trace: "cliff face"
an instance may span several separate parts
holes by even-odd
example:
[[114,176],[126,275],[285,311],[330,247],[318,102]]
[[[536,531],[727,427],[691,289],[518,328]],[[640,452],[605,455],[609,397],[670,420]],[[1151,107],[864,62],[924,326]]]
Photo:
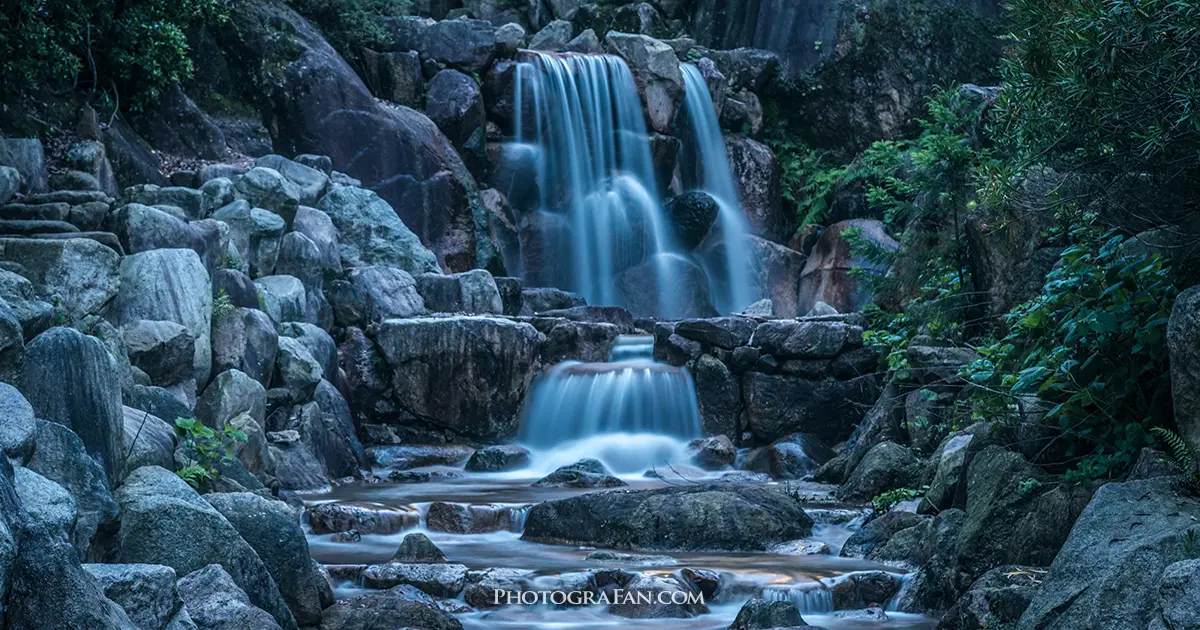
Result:
[[841,0],[813,0],[805,2],[796,2],[792,0],[698,0],[690,31],[700,44],[715,48],[727,48],[750,47],[771,50],[780,56],[784,76],[795,78],[818,65],[833,49],[816,43],[831,43],[837,38]]

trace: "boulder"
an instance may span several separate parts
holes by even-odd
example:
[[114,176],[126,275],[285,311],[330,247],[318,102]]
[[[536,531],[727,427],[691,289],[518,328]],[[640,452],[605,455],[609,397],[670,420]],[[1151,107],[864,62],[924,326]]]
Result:
[[265,386],[269,385],[273,373],[278,345],[278,336],[273,323],[267,314],[252,308],[235,308],[231,313],[214,315],[212,326],[213,368],[214,375],[230,370],[239,370]]
[[41,141],[35,138],[0,138],[0,163],[17,171],[20,175],[21,191],[28,193],[38,193],[45,192],[47,188],[47,177],[45,151]]
[[126,253],[135,253],[163,248],[185,248],[192,249],[203,256],[204,250],[204,243],[199,231],[184,219],[160,209],[137,203],[128,203],[107,216],[103,224],[107,230],[117,235]]
[[515,433],[521,403],[537,369],[538,333],[531,325],[488,317],[466,316],[449,318],[423,318],[386,321],[380,326],[376,341],[391,371],[394,401],[401,410],[421,420],[478,439],[500,439]]
[[194,415],[208,426],[214,428],[221,428],[239,414],[247,413],[261,425],[265,421],[266,392],[262,385],[241,371],[231,369],[217,375],[197,400]]
[[452,68],[440,72],[429,82],[426,95],[425,113],[446,136],[465,159],[467,166],[479,175],[483,174],[486,141],[484,128],[485,112],[482,94],[479,85],[469,76]]
[[349,406],[336,387],[323,379],[317,386],[314,398],[317,407],[310,412],[302,413],[297,427],[302,439],[330,476],[336,478],[352,476],[358,476],[361,470],[367,467],[366,456],[356,433]]
[[775,628],[800,628],[809,627],[802,618],[796,605],[790,601],[769,601],[759,598],[752,598],[742,606],[729,630],[765,630]]
[[[699,265],[686,258],[673,254],[659,254],[645,262],[620,272],[615,279],[619,302],[636,317],[661,317],[673,319],[716,317],[717,313],[710,296],[707,276]],[[660,279],[670,284],[666,287],[660,287]]]
[[575,463],[560,467],[550,474],[534,483],[532,487],[571,488],[607,488],[620,487],[628,485],[620,479],[611,475],[605,466],[596,459],[583,459]]
[[732,316],[701,319],[686,319],[678,322],[674,332],[684,338],[691,339],[729,350],[750,344],[752,336],[759,324],[755,320],[745,317]]
[[211,350],[210,331],[212,311],[212,294],[209,273],[195,251],[184,249],[162,249],[133,254],[122,259],[120,269],[121,289],[109,313],[114,324],[127,325],[143,320],[158,320],[174,322],[185,327],[194,339],[191,375],[200,383],[207,381],[211,368]]
[[843,500],[865,502],[888,490],[907,487],[915,484],[918,461],[910,449],[891,442],[883,442],[870,449],[840,490],[839,495]]
[[281,217],[264,209],[253,207],[244,200],[239,200],[222,207],[212,214],[212,218],[226,223],[230,229],[230,244],[237,251],[238,265],[255,277],[269,275],[273,273],[279,254],[280,241],[287,227],[286,221]]
[[[234,187],[237,194],[252,206],[262,208],[280,216],[289,224],[294,218],[297,209],[301,202],[301,189],[284,177],[279,171],[261,166],[256,166],[245,173],[236,181]],[[313,203],[314,199],[307,203]]]
[[321,630],[370,630],[374,628],[420,628],[428,630],[462,630],[462,625],[455,617],[443,611],[434,603],[417,598],[402,585],[383,592],[371,593],[340,601],[325,612]]
[[35,288],[31,282],[22,276],[12,272],[0,270],[0,296],[7,305],[8,309],[19,323],[21,331],[25,339],[31,339],[54,324],[55,309],[52,305],[39,299]]
[[693,250],[705,239],[719,212],[719,206],[710,194],[700,191],[682,193],[671,199],[664,208],[668,222],[673,226],[678,244],[686,250]]
[[561,48],[565,52],[570,52],[595,55],[604,53],[604,47],[593,28],[587,28],[569,41]]
[[796,499],[776,490],[759,486],[698,485],[647,490],[595,492],[571,498],[547,501],[536,505],[530,510],[522,539],[553,544],[592,545],[621,549],[683,550],[718,549],[737,551],[763,550],[771,544],[808,536],[813,524]]
[[298,232],[289,232],[281,238],[279,246],[279,253],[273,273],[277,275],[290,275],[299,279],[311,290],[318,290],[322,288],[324,283],[324,271],[322,267],[321,253],[318,247],[306,236]]
[[694,367],[695,384],[703,432],[708,435],[740,437],[740,426],[739,415],[741,408],[741,393],[737,379],[733,376],[726,365],[711,355],[705,354],[696,361]]
[[1035,594],[1046,574],[1045,569],[1016,565],[1004,565],[990,570],[974,582],[965,594],[941,618],[938,628],[944,630],[955,628],[1014,628]]
[[514,470],[528,466],[530,462],[530,452],[517,444],[489,446],[475,451],[465,466],[466,471],[479,472],[500,472]]
[[506,568],[492,568],[472,575],[473,583],[468,585],[464,591],[463,598],[468,605],[481,609],[499,607],[512,594],[520,593],[531,588],[531,572],[525,570]]
[[1165,571],[1175,563],[1186,559],[1184,541],[1186,533],[1200,515],[1200,503],[1175,493],[1169,480],[1161,478],[1121,483],[1109,483],[1099,489],[1079,518],[1050,567],[1049,573],[1022,616],[1018,628],[1129,628],[1150,626],[1159,610],[1160,576],[1169,583]]
[[266,630],[277,630],[282,627],[270,614],[252,604],[247,594],[219,564],[211,564],[181,577],[177,586],[179,595],[196,627],[203,630],[236,630],[252,628]]
[[288,390],[294,403],[308,402],[312,399],[318,384],[324,376],[323,366],[313,356],[301,341],[290,337],[279,337],[279,348],[276,358],[276,385]]
[[780,180],[781,172],[775,155],[768,147],[752,139],[738,136],[725,136],[725,145],[734,179],[737,185],[739,200],[748,220],[752,234],[777,243],[786,241],[792,230],[791,219],[784,212],[781,205]]
[[441,271],[436,256],[422,245],[421,240],[400,219],[390,205],[372,191],[348,187],[343,187],[332,191],[322,199],[319,209],[325,212],[337,227],[341,260],[344,267],[355,267],[374,264],[390,265],[413,274]]
[[324,579],[313,567],[306,538],[293,509],[282,502],[243,492],[206,495],[206,500],[229,521],[245,541],[253,548],[275,581],[280,593],[298,623],[303,626],[314,625],[320,622],[322,606],[321,599],[321,583]]
[[134,471],[117,493],[122,516],[114,541],[116,561],[124,563],[144,563],[165,565],[184,575],[178,590],[193,617],[200,618],[201,614],[189,601],[189,589],[184,588],[187,574],[204,569],[210,574],[192,584],[198,587],[224,580],[209,565],[217,564],[245,594],[250,603],[266,611],[282,629],[296,629],[297,625],[266,565],[251,545],[244,540],[233,525],[180,478],[165,469],[149,466]]
[[861,345],[862,329],[842,322],[830,321],[775,320],[762,323],[758,325],[749,343],[760,348],[763,353],[772,355],[779,359],[830,359],[835,357],[848,347],[855,347]]
[[446,559],[441,550],[435,546],[425,534],[416,533],[405,536],[400,546],[392,558],[392,562],[401,563],[445,563]]
[[719,470],[733,465],[737,455],[737,450],[727,435],[718,435],[714,437],[700,438],[689,442],[688,449],[691,454],[691,461],[702,468],[709,470]]
[[[296,491],[314,491],[328,488],[329,480],[321,461],[315,455],[296,430],[290,429],[266,434],[269,442],[264,471],[278,482],[280,489]],[[310,410],[316,406],[309,406]]]
[[695,596],[689,587],[682,584],[673,576],[639,575],[632,580],[624,588],[631,598],[611,603],[605,611],[609,614],[625,618],[636,619],[688,618],[709,612],[707,606],[702,603],[692,603]]
[[551,52],[562,51],[572,39],[574,35],[574,27],[571,22],[561,19],[553,20],[530,38],[528,49],[533,50]]
[[292,226],[295,232],[302,234],[308,238],[317,248],[320,256],[320,269],[324,272],[336,273],[341,274],[341,262],[338,247],[337,229],[331,219],[326,213],[311,207],[301,205],[298,209]]
[[646,116],[652,128],[660,133],[669,134],[678,108],[684,96],[683,80],[677,57],[672,49],[660,41],[646,35],[623,33],[612,31],[605,36],[605,46],[608,51],[624,59],[634,74],[635,82],[645,104]]
[[390,562],[385,564],[368,566],[362,573],[363,584],[368,588],[387,589],[400,585],[410,585],[431,596],[447,598],[457,597],[463,589],[467,573],[467,566],[459,564],[437,564],[419,563],[409,564]]
[[560,318],[536,317],[530,323],[546,337],[541,350],[541,357],[543,365],[550,365],[569,360],[585,362],[605,362],[609,360],[621,330],[618,326],[605,323],[592,323],[578,322]]
[[[295,187],[299,194],[299,205],[313,206],[330,188],[330,179],[327,173],[312,166],[288,159],[279,155],[272,154],[259,157],[255,162],[256,166],[276,171],[289,183]],[[288,198],[280,201],[290,208],[290,186],[273,184],[276,193],[284,193]],[[257,202],[246,195],[253,205],[270,209],[274,209],[269,205]],[[242,185],[239,179],[239,193],[248,185]],[[255,170],[251,169],[242,179],[250,176]],[[275,211],[283,216],[283,212]],[[295,213],[289,209],[288,212]]]
[[476,269],[471,271],[451,275],[431,274],[422,274],[415,276],[416,286],[428,310],[435,312],[479,314],[503,314],[503,305],[498,288],[490,273],[482,269]]
[[71,494],[60,485],[24,467],[15,467],[13,471],[13,487],[20,502],[27,512],[33,526],[43,528],[54,535],[63,539],[69,539],[74,527],[76,518],[76,504]]
[[886,233],[883,222],[865,219],[853,219],[840,222],[828,227],[823,231],[807,261],[800,277],[800,287],[799,308],[804,311],[813,308],[816,303],[823,302],[842,313],[859,312],[874,296],[857,274],[866,273],[881,276],[888,271],[887,266],[867,259],[862,255],[855,253],[844,233],[852,229],[860,238],[885,251],[894,251],[899,248],[899,243]]
[[169,470],[174,469],[174,454],[176,443],[174,428],[174,417],[170,423],[150,413],[126,406],[123,410],[123,453],[127,454],[124,464],[123,475],[133,471],[142,466],[153,465],[160,466]]
[[121,607],[138,629],[163,629],[182,607],[176,592],[176,572],[168,566],[142,564],[84,564],[83,568],[95,579],[106,596]]
[[10,166],[0,166],[0,204],[7,204],[20,190],[22,182],[22,177],[20,171]]
[[304,321],[306,317],[307,297],[306,290],[302,282],[293,276],[281,275],[260,277],[254,281],[259,293],[259,299],[262,309],[276,325],[296,321]]
[[[101,463],[106,479],[120,480],[123,455],[123,418],[120,383],[116,371],[116,363],[101,341],[72,329],[59,327],[38,335],[27,347],[23,389],[36,414],[70,429],[79,436],[88,453]],[[69,387],[47,387],[46,383],[69,383]]]
[[6,383],[0,383],[0,448],[9,459],[18,463],[25,463],[32,454],[35,445],[36,431],[35,411],[32,406],[17,389]]
[[875,551],[883,547],[896,533],[919,526],[927,519],[914,513],[894,510],[886,513],[870,521],[860,529],[852,534],[843,545],[840,555],[844,557],[850,557],[861,558],[874,555]]
[[521,297],[523,305],[528,308],[530,313],[537,313],[586,305],[586,301],[581,295],[550,287],[541,287],[537,288],[525,288],[521,290]]
[[149,376],[153,384],[167,388],[193,376],[192,361],[195,349],[195,341],[188,329],[181,324],[169,321],[140,320],[123,326],[121,333],[127,350],[130,362]]
[[6,581],[9,585],[9,601],[5,611],[6,627],[15,630],[73,630],[85,628],[99,630],[138,630],[121,607],[106,597],[98,584],[80,565],[75,548],[43,529],[32,528],[20,531],[19,550]]
[[77,319],[91,313],[98,313],[117,293],[123,281],[119,271],[121,263],[117,253],[95,241],[84,238],[71,238],[59,240],[0,238],[0,259],[19,264],[24,268],[22,275],[31,281],[41,296],[48,299],[57,296],[70,319]]

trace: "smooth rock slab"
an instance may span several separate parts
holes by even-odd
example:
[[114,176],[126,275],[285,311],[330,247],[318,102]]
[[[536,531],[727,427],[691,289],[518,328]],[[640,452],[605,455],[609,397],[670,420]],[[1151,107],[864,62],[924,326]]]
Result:
[[686,550],[714,549],[751,551],[762,550],[774,543],[806,537],[811,533],[812,522],[796,499],[776,490],[753,486],[712,485],[668,488],[644,491],[614,491],[590,493],[578,497],[544,502],[533,507],[528,516],[523,539],[554,544],[594,545],[620,549]]

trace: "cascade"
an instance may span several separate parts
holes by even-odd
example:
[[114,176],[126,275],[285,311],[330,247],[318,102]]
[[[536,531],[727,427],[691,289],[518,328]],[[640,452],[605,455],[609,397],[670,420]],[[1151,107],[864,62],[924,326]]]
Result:
[[718,310],[723,313],[738,312],[756,299],[752,285],[747,247],[748,224],[739,202],[737,189],[733,177],[710,91],[699,69],[691,64],[681,64],[686,92],[685,108],[688,120],[689,137],[684,149],[692,151],[699,167],[692,173],[685,173],[685,184],[708,193],[716,200],[719,210],[717,218],[721,237],[725,246],[725,254],[720,261],[704,260],[704,268],[710,279],[710,293]]

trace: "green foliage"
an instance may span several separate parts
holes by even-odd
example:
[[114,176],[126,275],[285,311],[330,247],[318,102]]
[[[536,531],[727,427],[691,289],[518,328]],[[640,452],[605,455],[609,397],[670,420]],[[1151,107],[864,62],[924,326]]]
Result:
[[900,488],[887,491],[880,494],[872,499],[872,506],[879,515],[889,511],[900,502],[915,499],[924,496],[929,490],[929,486],[923,486],[919,488]]
[[286,0],[294,9],[319,27],[331,45],[346,58],[354,61],[360,60],[360,48],[383,49],[392,41],[385,19],[406,15],[410,9],[410,0]]
[[227,425],[219,431],[205,425],[195,418],[179,418],[175,419],[175,431],[178,438],[180,447],[190,461],[176,473],[193,487],[199,490],[206,488],[216,479],[220,477],[220,465],[231,462],[236,455],[237,446],[247,441],[248,437],[244,432]]
[[8,3],[0,16],[0,91],[15,94],[42,87],[58,88],[81,86],[104,91],[116,89],[115,97],[138,109],[157,98],[163,89],[190,76],[193,69],[184,30],[206,19],[224,19],[226,15],[225,0],[136,0],[114,3],[79,0],[39,0],[34,2]]
[[1173,466],[1179,474],[1183,484],[1192,494],[1200,494],[1200,471],[1197,467],[1197,460],[1195,452],[1179,435],[1168,429],[1161,427],[1151,427],[1150,432],[1165,444],[1172,459]]
[[1062,252],[1060,265],[1049,274],[1041,294],[1003,317],[1009,333],[997,342],[978,347],[980,358],[963,371],[963,376],[975,386],[970,401],[973,419],[995,419],[1011,413],[1017,397],[1034,396],[1047,408],[1046,421],[1057,426],[1069,461],[1074,463],[1073,478],[1108,478],[1124,472],[1140,448],[1150,444],[1151,398],[1167,366],[1166,328],[1176,293],[1168,267],[1159,255],[1127,254],[1126,237],[1088,224],[1071,231],[1075,243]]
[[230,297],[224,289],[221,289],[218,294],[213,300],[212,307],[212,319],[216,321],[232,313],[236,309]]
[[1019,158],[1113,176],[1134,172],[1145,173],[1162,183],[1183,183],[1192,188],[1200,179],[1200,23],[1200,4],[1193,0],[1013,0],[1006,4],[1012,27],[1012,53],[1002,63],[1000,72],[1006,83],[996,113],[996,134]]

